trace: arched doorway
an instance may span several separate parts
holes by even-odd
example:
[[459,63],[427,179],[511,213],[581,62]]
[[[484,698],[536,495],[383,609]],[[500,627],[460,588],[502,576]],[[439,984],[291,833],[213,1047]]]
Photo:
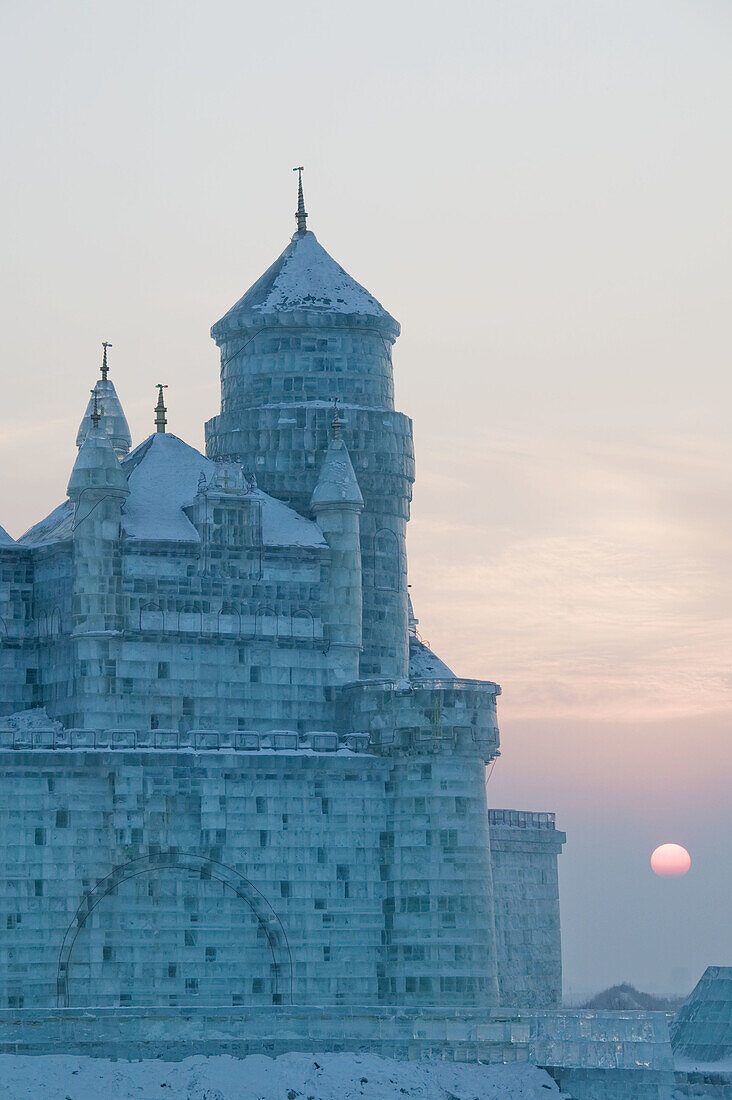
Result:
[[[292,1004],[292,961],[285,931],[270,903],[250,881],[229,866],[197,854],[173,849],[144,856],[116,867],[83,898],[67,930],[59,954],[57,978],[57,1005],[64,1008],[76,1003],[115,1004]],[[72,983],[72,962],[75,949],[79,972],[76,995]]]

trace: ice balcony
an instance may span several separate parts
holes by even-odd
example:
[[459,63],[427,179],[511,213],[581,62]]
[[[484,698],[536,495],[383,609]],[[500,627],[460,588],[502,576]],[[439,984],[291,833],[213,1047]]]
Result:
[[479,755],[487,762],[499,755],[499,733],[496,716],[496,700],[501,688],[493,682],[453,678],[442,680],[361,681],[340,688],[339,725],[367,738],[371,751],[384,754],[411,752],[419,753],[450,750]]

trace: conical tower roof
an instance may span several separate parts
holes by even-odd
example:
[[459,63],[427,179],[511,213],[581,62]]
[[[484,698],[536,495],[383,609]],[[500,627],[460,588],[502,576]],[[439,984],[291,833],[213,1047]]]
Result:
[[105,341],[103,360],[101,369],[102,377],[98,379],[95,385],[77,434],[76,445],[80,448],[91,428],[95,396],[102,418],[101,423],[109,437],[117,457],[121,458],[129,453],[132,442],[130,430],[113,382],[108,378],[107,345]]
[[400,332],[399,324],[366,289],[353,279],[325,250],[311,231],[295,233],[288,245],[272,266],[258,279],[246,293],[210,330],[214,340],[237,330],[290,320],[297,324],[297,315],[349,317],[384,328],[395,338]]
[[68,497],[78,498],[85,489],[100,489],[128,493],[127,477],[113,448],[109,433],[104,426],[104,419],[92,413],[92,424],[82,443],[72,471],[67,490]]
[[314,512],[321,508],[349,505],[355,508],[363,508],[363,499],[345,442],[338,434],[330,443],[312,496],[311,505]]

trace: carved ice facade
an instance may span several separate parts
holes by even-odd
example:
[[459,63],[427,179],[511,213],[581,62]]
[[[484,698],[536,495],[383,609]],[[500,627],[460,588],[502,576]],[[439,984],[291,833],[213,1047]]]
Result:
[[400,326],[305,230],[211,331],[221,351],[221,412],[206,424],[207,455],[161,430],[130,451],[125,415],[105,371],[79,430],[79,451],[65,502],[19,540],[0,540],[0,828],[1,832],[0,1007],[315,1004],[526,1008],[557,1005],[561,990],[557,856],[564,838],[550,814],[489,809],[484,768],[498,755],[497,684],[456,677],[419,639],[409,604],[405,539],[414,473],[411,420],[394,409],[391,353]]

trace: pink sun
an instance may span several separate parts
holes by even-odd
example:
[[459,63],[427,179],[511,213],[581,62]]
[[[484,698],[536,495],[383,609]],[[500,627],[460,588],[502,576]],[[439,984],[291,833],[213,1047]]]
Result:
[[679,877],[684,875],[689,871],[691,864],[691,858],[688,851],[682,846],[675,843],[666,843],[657,847],[653,852],[650,859],[651,867],[655,874],[662,877]]

